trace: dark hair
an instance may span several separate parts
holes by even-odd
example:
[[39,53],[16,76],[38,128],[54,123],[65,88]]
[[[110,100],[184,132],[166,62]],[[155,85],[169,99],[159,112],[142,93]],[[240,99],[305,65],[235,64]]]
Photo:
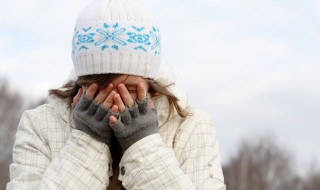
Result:
[[[93,83],[97,83],[99,86],[99,90],[106,88],[109,83],[121,74],[97,74],[95,75],[91,75],[81,76],[75,81],[70,81],[63,85],[63,89],[53,89],[49,90],[49,95],[54,95],[62,99],[67,100],[69,108],[71,106],[74,97],[78,92],[79,88],[82,86],[86,86]],[[167,122],[173,115],[175,109],[181,118],[185,118],[189,113],[179,105],[179,99],[167,88],[174,84],[165,85],[157,81],[151,79],[147,79],[150,86],[149,91],[152,98],[158,98],[166,95],[169,105],[168,115]]]

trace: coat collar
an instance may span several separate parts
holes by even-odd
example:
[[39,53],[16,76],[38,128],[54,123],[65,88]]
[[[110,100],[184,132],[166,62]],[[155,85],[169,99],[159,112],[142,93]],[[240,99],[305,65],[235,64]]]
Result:
[[50,104],[52,106],[54,114],[55,114],[67,123],[72,127],[71,116],[71,112],[69,107],[67,101],[61,99],[53,95],[50,95],[47,100],[48,104]]

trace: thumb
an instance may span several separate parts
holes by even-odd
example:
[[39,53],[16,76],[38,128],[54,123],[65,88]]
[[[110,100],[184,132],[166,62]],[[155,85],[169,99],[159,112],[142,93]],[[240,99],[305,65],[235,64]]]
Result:
[[149,98],[149,106],[151,109],[155,108],[154,104],[151,98]]
[[73,104],[77,104],[79,101],[81,97],[82,93],[82,88],[79,88],[78,92],[76,96],[74,96],[73,100]]

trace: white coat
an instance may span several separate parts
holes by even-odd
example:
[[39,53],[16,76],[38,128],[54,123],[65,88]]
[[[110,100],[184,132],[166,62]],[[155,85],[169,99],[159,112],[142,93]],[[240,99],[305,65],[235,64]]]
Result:
[[[55,97],[49,97],[49,102],[33,110],[25,111],[19,125],[13,150],[13,162],[10,166],[10,181],[7,185],[7,189],[98,189],[105,190],[109,182],[109,178],[112,174],[112,160],[110,151],[107,145],[96,140],[81,131],[74,129],[67,104],[62,100]],[[225,190],[224,181],[220,161],[219,147],[211,117],[206,113],[188,106],[188,110],[193,114],[182,120],[177,113],[166,123],[168,103],[164,97],[154,101],[158,110],[159,126],[159,133],[148,136],[133,144],[124,154],[119,165],[120,170],[119,179],[127,190],[135,189],[156,190],[164,189],[173,190],[189,190],[196,189]],[[186,97],[174,89],[172,90],[186,107],[187,103]]]

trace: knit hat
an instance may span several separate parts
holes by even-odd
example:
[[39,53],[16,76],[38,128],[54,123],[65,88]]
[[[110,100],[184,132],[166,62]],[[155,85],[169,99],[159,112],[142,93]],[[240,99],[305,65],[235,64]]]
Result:
[[155,18],[145,7],[140,0],[95,0],[84,9],[78,18],[74,32],[72,52],[72,57],[75,70],[76,76],[99,74],[116,73],[140,76],[147,78],[155,78],[161,61],[160,51],[161,53],[160,31]]

